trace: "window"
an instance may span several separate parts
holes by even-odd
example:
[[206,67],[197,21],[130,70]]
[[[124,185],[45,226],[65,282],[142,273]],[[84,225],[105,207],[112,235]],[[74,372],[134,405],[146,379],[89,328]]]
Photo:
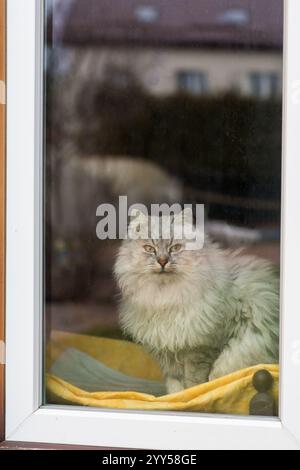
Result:
[[256,97],[264,99],[278,97],[280,93],[281,86],[280,82],[280,78],[277,73],[252,73],[250,76],[251,90],[251,94]]
[[249,22],[250,17],[250,13],[247,9],[241,8],[238,8],[234,9],[229,9],[219,15],[218,20],[220,24],[229,25],[240,26],[244,26],[248,24]]
[[159,17],[159,13],[156,7],[151,5],[139,5],[135,10],[136,17],[137,17],[139,21],[146,23],[151,23],[155,22],[158,18]]
[[[126,402],[125,409],[177,410],[168,396],[174,393],[176,405],[183,398],[182,411],[189,411],[191,389],[198,387],[199,403],[195,410],[201,413],[207,386],[212,384],[222,400],[212,400],[207,410],[216,414],[259,415],[263,412],[250,395],[238,402],[239,378],[250,368],[248,380],[253,381],[256,373],[270,377],[266,391],[278,389],[279,374],[280,310],[279,284],[281,236],[282,95],[267,107],[255,96],[256,104],[240,95],[214,95],[208,86],[206,73],[195,65],[203,59],[205,43],[200,35],[196,44],[189,44],[189,27],[204,8],[195,1],[183,22],[174,3],[163,11],[159,24],[140,29],[130,39],[126,34],[131,13],[131,0],[114,0],[115,4],[127,10],[119,18],[117,9],[112,11],[108,5],[94,8],[92,18],[86,14],[86,0],[74,0],[63,22],[53,22],[51,14],[45,16],[47,45],[60,72],[46,61],[45,89],[49,90],[45,100],[45,203],[44,304],[45,322],[51,337],[45,339],[46,356],[45,405],[57,405],[76,386],[78,391],[68,404],[108,406],[118,391],[121,399],[114,406],[123,407],[127,392],[142,394]],[[178,71],[178,89],[169,88],[168,98],[145,86],[145,75],[154,68],[159,82],[165,81],[171,69],[186,61],[193,65]],[[219,39],[219,45],[207,52],[207,62],[215,65],[214,80],[227,85],[227,77],[222,74],[224,45]],[[246,36],[243,47],[236,46],[248,65],[253,56],[259,61],[259,51]],[[175,19],[187,32],[170,45],[165,41]],[[267,406],[270,417],[278,416],[278,402],[274,391]],[[68,54],[68,45],[73,54],[67,71],[60,67],[62,48]],[[229,401],[217,379],[233,382]],[[235,58],[236,50],[226,49],[227,60]],[[107,398],[94,399],[93,392],[108,393]],[[105,42],[95,34],[104,26]],[[282,26],[275,31],[283,43]],[[218,25],[213,25],[214,38],[218,39]],[[54,16],[61,17],[61,10],[52,9]],[[283,52],[279,47],[276,52],[279,62]],[[261,364],[267,364],[266,370],[260,371]],[[167,405],[159,403],[163,395]],[[182,226],[185,233],[175,233]],[[56,355],[58,344],[62,354]]]
[[[6,435],[8,440],[154,449],[219,448],[299,448],[299,319],[295,312],[299,307],[298,267],[300,227],[297,219],[299,195],[299,104],[294,93],[300,72],[298,57],[300,6],[298,0],[287,2],[287,87],[284,93],[286,108],[282,137],[282,103],[256,101],[234,96],[196,96],[175,92],[167,97],[144,89],[138,75],[146,72],[145,57],[149,45],[137,38],[132,51],[116,41],[114,24],[110,26],[114,47],[88,27],[80,28],[87,0],[80,1],[68,19],[75,23],[60,36],[44,35],[41,2],[10,0],[8,7],[8,70],[10,79],[8,93],[7,254],[6,308],[7,312]],[[209,330],[212,320],[220,319],[204,336],[219,347],[206,350],[201,329],[197,331],[196,343],[172,357],[172,340],[179,342],[185,337],[188,319],[177,309],[178,317],[151,330],[159,333],[156,355],[139,333],[148,334],[157,302],[162,302],[164,311],[185,295],[184,311],[190,314],[206,299],[201,294],[195,303],[195,288],[204,289],[209,282],[208,312],[217,299],[219,307],[202,325]],[[139,205],[123,222],[124,195],[129,203],[141,202],[146,209],[152,204],[181,202],[179,210],[166,220],[171,225],[185,221],[190,230],[179,239],[150,238],[140,243],[149,220]],[[225,311],[230,315],[230,333],[256,335],[247,354],[231,355],[218,372],[219,348],[232,342],[222,315]],[[189,205],[205,205],[207,234],[221,246],[209,244],[203,258],[197,252],[205,247],[187,248],[186,234],[200,240],[191,213]],[[47,67],[44,78],[43,53],[47,45],[53,50],[73,40],[71,69],[55,75],[57,68]],[[134,64],[135,82],[115,87],[106,79],[107,58],[119,64],[120,57]],[[152,49],[146,64],[156,61],[177,71],[178,61],[195,60],[195,44],[182,58],[180,46],[174,59],[174,43],[165,57],[166,42],[162,39],[163,48]],[[267,301],[271,320],[251,323],[258,300]],[[186,283],[186,292],[178,281],[188,279],[204,266],[209,272],[201,271],[201,282]],[[262,417],[261,397],[257,392],[266,389],[268,417]],[[260,359],[276,352],[276,363],[261,367]],[[148,298],[142,312],[131,309],[133,301]],[[228,374],[221,373],[234,360],[240,363]],[[119,300],[126,301],[123,320],[119,316]],[[85,13],[84,21],[99,25],[92,17]],[[275,278],[281,270],[281,295]],[[188,322],[191,341],[197,329]],[[281,175],[283,139],[285,174]],[[136,319],[126,319],[126,312],[137,313]],[[232,292],[233,310],[225,301]],[[217,381],[210,367],[203,370],[212,359]],[[189,372],[178,368],[183,358]],[[51,18],[45,17],[46,28],[52,28]],[[281,329],[277,321],[280,296]],[[237,248],[236,259],[226,257]],[[213,62],[221,56],[214,48]],[[241,247],[248,256],[240,260]],[[268,341],[258,332],[262,326]],[[149,316],[146,328],[142,313]],[[161,80],[165,79],[165,68],[161,68]],[[276,16],[282,23],[282,8]],[[281,355],[277,350],[280,332]],[[122,288],[130,287],[128,298]],[[281,195],[281,179],[284,183],[283,199]],[[202,60],[202,48],[197,52]]]
[[178,88],[181,91],[195,95],[201,95],[206,93],[208,89],[207,77],[205,73],[201,72],[191,71],[182,71],[177,74],[177,78]]

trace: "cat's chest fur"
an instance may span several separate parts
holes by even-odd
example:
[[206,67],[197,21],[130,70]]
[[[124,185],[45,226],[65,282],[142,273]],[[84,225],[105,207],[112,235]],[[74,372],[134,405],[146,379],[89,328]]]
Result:
[[226,324],[224,297],[218,296],[214,290],[199,290],[192,286],[175,286],[153,286],[149,285],[142,291],[138,289],[128,298],[123,300],[121,311],[121,322],[124,329],[138,342],[150,349],[159,350],[166,349],[175,352],[188,348],[192,349],[200,345],[206,346],[214,346],[221,343],[225,332],[230,326]]

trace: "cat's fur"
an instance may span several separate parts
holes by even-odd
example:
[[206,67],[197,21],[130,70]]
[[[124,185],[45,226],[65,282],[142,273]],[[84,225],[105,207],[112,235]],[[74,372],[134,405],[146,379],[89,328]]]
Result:
[[[182,249],[177,253],[169,253],[170,245],[175,244],[170,240],[127,240],[122,243],[115,266],[115,272],[122,296],[120,318],[123,329],[138,343],[142,344],[158,361],[165,377],[168,393],[174,393],[184,389],[253,365],[277,363],[279,352],[279,285],[277,276],[269,263],[263,260],[224,250],[207,241],[203,249],[196,251],[188,251],[184,249],[185,241],[181,239]],[[156,253],[146,253],[144,246],[155,246]],[[163,268],[157,260],[163,257],[169,263]]]

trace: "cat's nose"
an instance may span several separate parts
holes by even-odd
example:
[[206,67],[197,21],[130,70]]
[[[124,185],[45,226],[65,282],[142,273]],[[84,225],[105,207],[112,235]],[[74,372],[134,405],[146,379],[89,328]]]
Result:
[[158,258],[157,259],[158,263],[162,266],[163,269],[168,263],[169,259],[165,257],[160,257]]

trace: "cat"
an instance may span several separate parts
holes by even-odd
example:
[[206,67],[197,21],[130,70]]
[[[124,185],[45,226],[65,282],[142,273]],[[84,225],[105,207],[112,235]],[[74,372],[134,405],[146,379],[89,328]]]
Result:
[[[168,393],[172,394],[254,365],[279,363],[279,280],[275,270],[270,263],[261,259],[244,255],[239,251],[224,250],[206,238],[203,249],[188,251],[186,239],[173,240],[171,235],[169,239],[159,238],[154,239],[130,238],[122,243],[115,264],[115,275],[121,292],[120,313],[120,321],[123,331],[148,350],[158,362],[163,373]],[[131,223],[130,227],[148,227],[152,219],[139,212]],[[174,224],[176,219],[187,219],[183,212],[170,219],[170,225]],[[192,218],[188,223],[193,225]]]

